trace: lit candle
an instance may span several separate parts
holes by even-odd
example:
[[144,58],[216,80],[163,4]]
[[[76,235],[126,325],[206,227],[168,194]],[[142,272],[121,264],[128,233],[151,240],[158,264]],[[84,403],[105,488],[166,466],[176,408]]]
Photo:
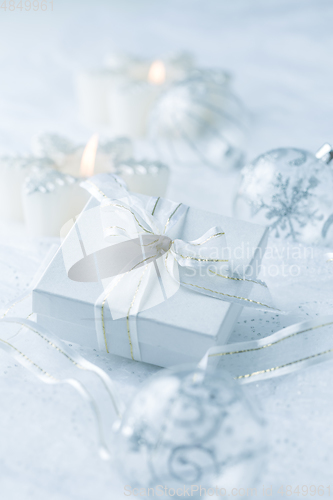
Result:
[[[163,82],[169,84],[177,80],[183,79],[193,67],[193,57],[187,53],[182,53],[154,61],[147,59],[135,57],[127,54],[114,53],[107,57],[105,67],[95,70],[81,71],[76,78],[76,89],[80,113],[84,123],[111,127],[115,134],[120,130],[128,131],[128,124],[124,127],[118,113],[124,110],[124,92],[134,105],[135,109],[134,116],[146,114],[146,109],[150,107],[156,93],[156,88],[152,96],[152,89],[147,90],[147,85],[138,85],[150,82],[157,84],[162,83],[151,79],[151,73],[162,68]],[[132,128],[135,137],[143,135],[141,128],[137,125]],[[142,105],[137,105],[137,100],[142,100]],[[117,103],[120,98],[121,104]],[[139,121],[138,117],[133,119]]]
[[142,160],[144,161],[129,160],[129,161],[118,164],[116,172],[126,183],[129,190],[135,193],[139,193],[150,196],[164,197],[167,189],[170,174],[169,169],[165,164],[155,161]]
[[30,233],[34,236],[52,236],[59,237],[61,229],[67,221],[77,216],[82,210],[89,199],[89,195],[80,185],[82,179],[93,175],[98,144],[98,140],[97,136],[93,136],[88,142],[82,155],[80,170],[76,170],[74,162],[69,163],[70,170],[75,170],[76,176],[60,171],[51,168],[45,169],[36,168],[32,170],[31,174],[26,180],[22,192],[24,212],[27,227]]
[[[146,81],[150,70],[155,61],[154,59],[141,58],[122,53],[113,53],[106,57],[105,62],[106,67],[110,70],[117,71],[130,78],[137,80],[142,80]],[[192,54],[185,52],[181,52],[165,57],[157,59],[162,62],[165,68],[166,78],[165,77],[166,82],[170,83],[177,80],[183,79],[194,67],[194,59]]]
[[166,83],[170,84],[171,83],[184,79],[194,67],[194,59],[191,53],[184,52],[175,54],[162,60],[165,66],[166,74]]
[[94,169],[94,174],[114,171],[114,167],[117,162],[130,158],[133,152],[133,146],[130,140],[124,137],[120,137],[110,141],[99,143],[97,134],[93,135],[86,146],[76,144],[64,137],[56,134],[42,134],[33,141],[33,149],[36,155],[52,159],[55,164],[57,169],[65,173],[76,177],[81,175],[80,173],[82,157],[86,148],[90,151],[94,151],[95,158]]
[[0,158],[0,218],[3,220],[20,222],[24,220],[21,196],[21,192],[24,181],[31,171],[34,165],[38,165],[42,169],[53,164],[51,160],[35,158],[33,157],[23,157],[17,156],[15,157],[4,157]]
[[145,136],[147,132],[149,114],[157,98],[163,89],[166,78],[166,70],[162,61],[155,61],[151,66],[148,73],[147,81],[143,81],[126,78],[122,79],[109,95],[109,103],[110,121],[112,125],[112,131],[115,136],[120,135],[124,135],[133,138],[140,138]]

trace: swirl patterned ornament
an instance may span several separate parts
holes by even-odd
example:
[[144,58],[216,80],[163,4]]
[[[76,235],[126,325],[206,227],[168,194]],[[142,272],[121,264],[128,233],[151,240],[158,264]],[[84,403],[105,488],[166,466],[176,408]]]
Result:
[[245,398],[241,388],[229,375],[221,371],[215,372],[180,368],[161,372],[150,381],[135,397],[122,420],[115,424],[115,447],[118,451],[117,461],[127,481],[133,487],[151,488],[162,485],[175,489],[197,485],[208,488],[219,484],[225,488],[242,485],[250,486],[254,484],[266,458],[265,425]]
[[267,225],[276,237],[282,237],[308,244],[318,244],[331,245],[333,241],[333,214],[332,199],[333,183],[332,150],[331,145],[325,144],[315,155],[303,150],[291,148],[278,149],[270,151],[260,156],[242,170],[243,178],[235,202],[235,215],[240,218]]

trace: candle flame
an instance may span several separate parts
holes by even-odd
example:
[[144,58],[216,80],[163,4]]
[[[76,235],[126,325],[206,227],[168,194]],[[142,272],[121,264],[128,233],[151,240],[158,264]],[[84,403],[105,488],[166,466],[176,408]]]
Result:
[[151,65],[148,74],[148,81],[153,84],[160,85],[164,83],[166,79],[166,69],[164,63],[160,60],[155,60]]
[[95,162],[98,145],[98,134],[94,134],[89,140],[86,145],[83,152],[81,161],[80,170],[80,175],[83,177],[88,177],[92,176],[94,172]]

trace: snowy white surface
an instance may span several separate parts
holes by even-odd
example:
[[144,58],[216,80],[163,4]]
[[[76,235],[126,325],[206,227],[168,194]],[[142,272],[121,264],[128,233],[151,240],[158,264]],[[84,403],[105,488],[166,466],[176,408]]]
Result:
[[[248,148],[248,158],[275,147],[292,146],[315,151],[323,142],[332,140],[333,101],[332,97],[333,5],[331,0],[174,0],[158,2],[152,0],[80,1],[54,0],[54,12],[0,12],[0,154],[29,150],[32,136],[42,131],[56,131],[84,141],[95,131],[79,123],[72,77],[79,68],[99,65],[107,53],[117,48],[152,56],[180,49],[192,50],[202,65],[221,65],[235,74],[235,88],[252,114],[252,133]],[[98,456],[92,417],[86,405],[71,388],[44,385],[0,351],[0,492],[3,499],[69,500],[112,499],[123,498],[124,480]],[[326,492],[332,478],[333,461],[332,398],[333,361],[302,372],[267,381],[247,385],[245,389],[267,420],[271,452],[260,485],[273,486],[273,499],[282,498],[277,492],[280,486],[325,485]],[[286,325],[333,311],[333,267],[325,263],[324,249],[315,249],[313,258],[302,257],[296,260],[284,255],[286,263],[300,265],[301,273],[296,279],[290,276],[267,280],[278,300],[291,311],[287,316],[280,316],[244,310],[230,341],[248,340],[266,336]],[[30,240],[23,228],[0,225],[0,306],[17,296],[25,289],[52,242]],[[222,175],[215,172],[193,170],[190,183],[184,187],[185,171],[173,176],[168,196],[198,207],[230,215],[233,195],[238,181],[237,174]],[[125,402],[157,368],[79,348],[83,355],[106,370],[114,378]],[[267,263],[281,265],[281,258]],[[262,496],[262,488],[259,484],[258,497]]]

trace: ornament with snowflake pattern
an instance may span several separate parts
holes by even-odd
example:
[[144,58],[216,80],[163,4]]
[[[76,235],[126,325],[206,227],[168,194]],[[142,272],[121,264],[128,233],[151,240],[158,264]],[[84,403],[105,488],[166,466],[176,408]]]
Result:
[[236,217],[267,225],[275,236],[311,245],[316,244],[332,245],[333,241],[333,167],[330,163],[333,157],[333,151],[330,145],[326,144],[314,155],[307,151],[294,148],[283,148],[270,151],[260,156],[243,169],[241,184],[235,200],[235,213]]

